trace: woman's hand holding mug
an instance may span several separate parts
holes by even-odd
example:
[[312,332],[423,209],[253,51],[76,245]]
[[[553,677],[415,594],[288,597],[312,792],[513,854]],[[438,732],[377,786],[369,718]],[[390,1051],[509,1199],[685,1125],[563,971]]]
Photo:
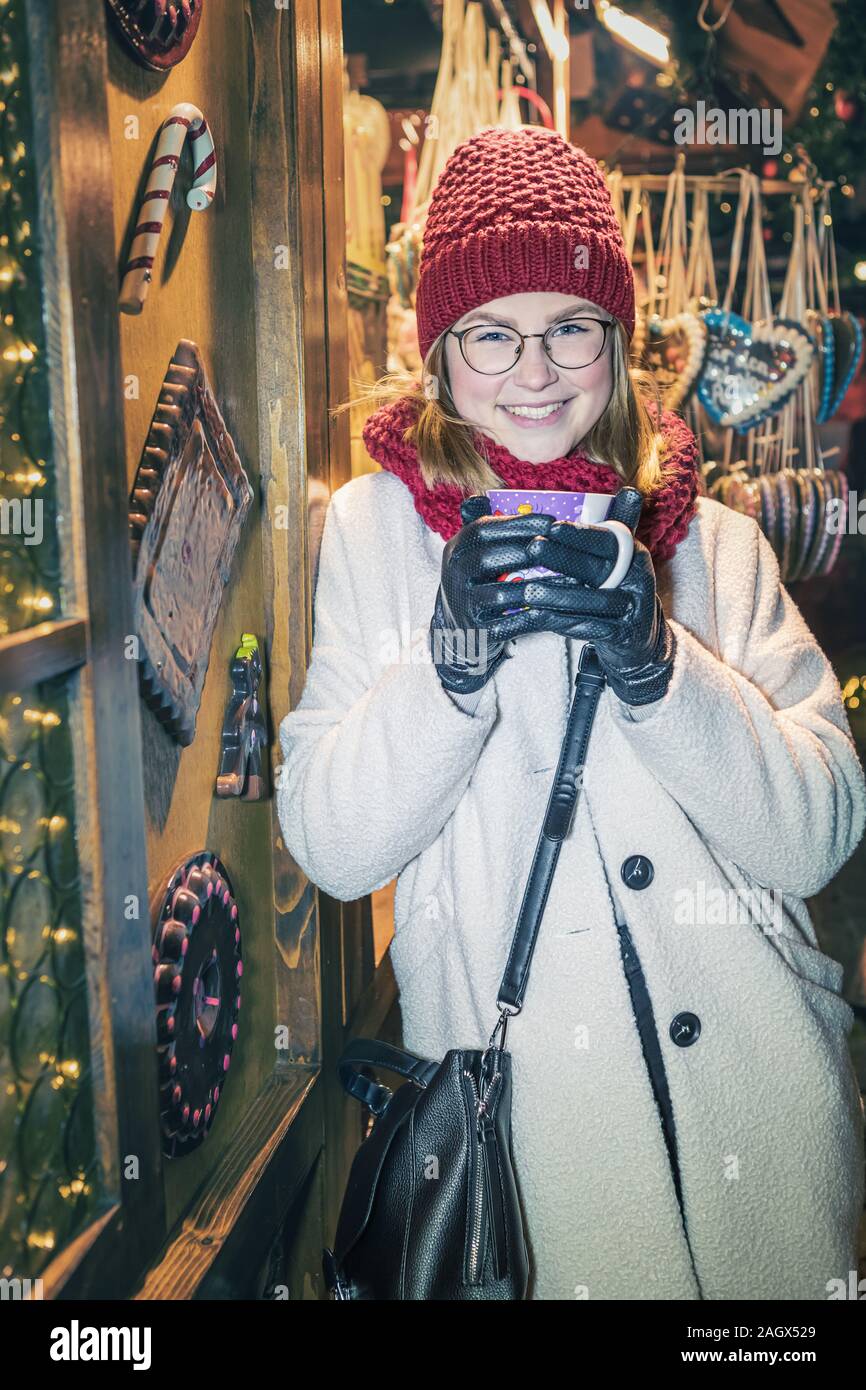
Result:
[[[548,631],[593,644],[614,694],[633,707],[661,699],[671,679],[676,639],[664,616],[649,550],[633,537],[643,503],[640,492],[626,487],[616,494],[603,519],[576,523],[538,512],[494,517],[487,495],[468,497],[461,506],[462,529],[446,543],[442,559],[442,575],[430,628],[431,651],[443,687],[458,694],[480,690],[504,659],[506,642],[527,632]],[[516,572],[513,581],[501,582],[508,572]]]
[[492,506],[484,494],[467,498],[460,507],[464,526],[447,542],[443,552],[441,578],[430,626],[431,652],[443,687],[456,693],[469,693],[481,689],[505,657],[505,642],[524,633],[544,630],[551,617],[547,610],[528,607],[525,592],[530,582],[500,583],[505,571],[529,567],[528,546],[546,535],[555,517],[538,513],[492,519]]
[[[612,689],[624,703],[634,706],[652,703],[664,696],[671,678],[676,647],[675,635],[667,622],[657,593],[655,574],[650,553],[640,541],[634,539],[634,553],[627,571],[616,587],[604,587],[621,552],[611,528],[557,521],[527,547],[531,562],[556,572],[538,577],[526,586],[526,599],[532,610],[546,613],[545,630],[592,643]],[[617,492],[606,519],[624,524],[633,532],[641,513],[642,497],[638,490],[626,487]]]

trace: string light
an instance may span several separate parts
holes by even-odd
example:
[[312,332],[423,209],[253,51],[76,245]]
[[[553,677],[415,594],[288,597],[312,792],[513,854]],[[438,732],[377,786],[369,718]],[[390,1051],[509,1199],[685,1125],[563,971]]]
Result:
[[598,17],[611,34],[627,47],[650,59],[661,66],[665,66],[670,60],[669,40],[660,31],[604,0],[599,0],[597,11]]
[[[40,903],[40,892],[54,898],[58,887],[32,866],[30,840],[38,841],[50,862],[68,854],[68,868],[78,869],[70,801],[41,793],[44,814],[26,799],[20,806],[4,793],[4,799],[0,800],[0,835],[7,837],[6,894],[0,909],[0,933],[17,956],[27,956],[27,944],[50,943],[50,953],[35,971],[22,959],[0,962],[0,983],[10,987],[16,999],[19,1057],[7,1037],[0,1044],[0,1100],[17,1127],[16,1144],[7,1145],[0,1161],[0,1180],[9,1199],[0,1221],[4,1244],[0,1275],[10,1277],[13,1268],[38,1274],[62,1245],[77,1234],[92,1199],[92,1188],[80,1164],[66,1150],[81,1121],[71,1107],[87,1075],[89,1060],[86,1029],[79,1049],[41,1017],[39,1001],[50,989],[69,1018],[68,1005],[83,1002],[81,933],[71,922],[52,928],[56,913]],[[0,204],[6,200],[0,225],[0,490],[5,497],[44,493],[53,512],[50,460],[40,456],[38,441],[49,436],[31,423],[48,414],[47,385],[38,371],[44,336],[41,314],[39,228],[35,216],[37,187],[29,128],[29,86],[11,52],[27,48],[23,5],[0,0]],[[52,736],[66,722],[56,708],[45,707],[35,690],[9,693],[0,705],[0,774],[14,767],[13,781],[38,791],[36,767],[57,751],[38,736]],[[4,551],[0,584],[0,635],[52,617],[60,599],[54,587],[54,551],[46,529],[46,546]],[[34,891],[26,936],[9,907],[17,888]],[[38,1174],[23,1160],[29,1148],[39,1155]],[[93,1112],[87,1101],[84,1120],[93,1135]],[[48,1101],[29,1106],[31,1095]],[[63,882],[64,898],[72,887]],[[40,991],[27,990],[36,981]]]

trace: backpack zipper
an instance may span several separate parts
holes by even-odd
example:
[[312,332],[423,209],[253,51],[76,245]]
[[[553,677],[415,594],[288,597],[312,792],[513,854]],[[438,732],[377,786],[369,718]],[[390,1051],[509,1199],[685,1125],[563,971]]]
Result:
[[467,1281],[474,1284],[481,1282],[480,1267],[486,1243],[487,1217],[492,1214],[493,1219],[490,1227],[493,1249],[494,1278],[502,1278],[505,1272],[504,1255],[504,1204],[499,1180],[496,1131],[490,1109],[491,1095],[497,1082],[501,1080],[501,1072],[496,1071],[481,1097],[474,1073],[464,1068],[464,1075],[470,1083],[472,1107],[476,1119],[475,1146],[470,1175],[470,1200],[471,1216],[468,1240]]

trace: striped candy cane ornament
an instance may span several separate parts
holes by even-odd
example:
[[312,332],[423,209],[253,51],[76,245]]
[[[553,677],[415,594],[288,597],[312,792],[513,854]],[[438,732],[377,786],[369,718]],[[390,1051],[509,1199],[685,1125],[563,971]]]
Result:
[[210,206],[216,189],[216,159],[213,139],[203,113],[191,103],[181,103],[174,107],[162,126],[146,190],[143,195],[129,256],[125,266],[119,301],[120,310],[129,314],[137,314],[142,311],[152,277],[152,268],[169,198],[185,140],[190,140],[194,169],[193,184],[186,196],[191,210],[202,211]]

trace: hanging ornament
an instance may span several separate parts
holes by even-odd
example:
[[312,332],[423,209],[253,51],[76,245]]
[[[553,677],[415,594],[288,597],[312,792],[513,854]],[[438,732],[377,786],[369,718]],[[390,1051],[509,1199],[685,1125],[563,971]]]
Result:
[[707,353],[698,384],[698,396],[714,422],[726,427],[732,427],[741,432],[780,411],[790,398],[811,364],[814,348],[813,340],[797,322],[783,319],[752,325],[735,313],[721,309],[711,309],[702,314],[708,335]]
[[707,332],[702,318],[698,315],[685,311],[667,319],[654,315],[649,324],[649,337],[645,350],[645,360],[658,381],[665,409],[678,410],[691,394],[703,366],[707,343]]
[[857,99],[842,90],[837,90],[834,97],[834,110],[837,117],[845,123],[849,123],[857,117],[859,105]]
[[150,70],[165,71],[174,66],[185,58],[195,38],[202,12],[204,0],[129,0],[108,0],[109,11],[120,34],[139,63]]
[[818,415],[819,422],[833,417],[839,409],[859,367],[863,352],[863,334],[858,318],[846,312],[840,315],[834,315],[827,321],[831,327],[833,348],[831,367],[833,384],[826,415]]
[[217,404],[198,347],[190,340],[180,339],[164,378],[129,500],[129,525],[133,564],[133,609],[139,645],[139,677],[143,696],[156,715],[183,747],[192,743],[218,614],[240,533],[255,494]]
[[199,109],[190,103],[178,103],[163,123],[147,182],[139,207],[133,238],[125,265],[119,300],[119,309],[128,314],[141,314],[152,278],[154,260],[181,153],[185,143],[190,145],[193,168],[193,183],[186,196],[187,205],[194,211],[203,211],[211,206],[215,195],[217,174],[214,141],[205,117]]
[[815,418],[817,423],[822,423],[828,419],[833,398],[835,381],[835,358],[834,341],[831,318],[815,310],[807,310],[805,318],[806,325],[816,345],[816,352],[813,362],[813,399],[817,404]]
[[182,1157],[199,1146],[211,1129],[237,1037],[243,970],[238,910],[226,867],[213,851],[203,850],[180,862],[152,902],[154,933],[152,952],[157,1012],[157,1046],[163,1152],[169,1157]]
[[806,220],[809,281],[812,302],[819,304],[816,310],[807,310],[805,317],[808,327],[818,329],[816,340],[820,346],[820,371],[816,370],[813,375],[817,423],[823,423],[832,418],[839,409],[858,371],[863,354],[864,336],[859,320],[841,307],[837,262],[829,188],[824,186],[820,203]]

